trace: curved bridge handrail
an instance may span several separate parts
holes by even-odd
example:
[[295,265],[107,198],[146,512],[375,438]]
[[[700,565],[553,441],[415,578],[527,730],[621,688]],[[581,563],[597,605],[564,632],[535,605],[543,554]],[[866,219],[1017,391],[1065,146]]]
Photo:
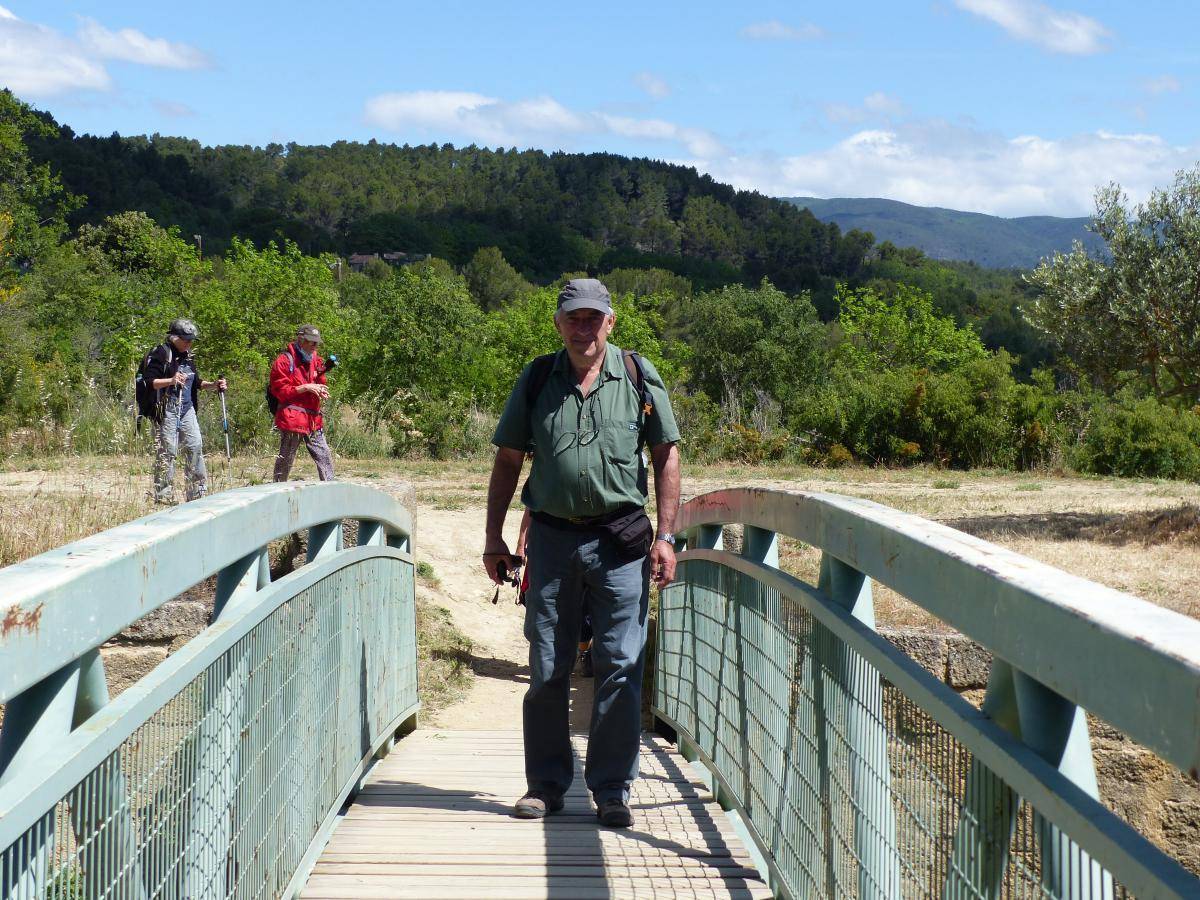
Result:
[[[1107,811],[1103,805],[1029,747],[929,673],[905,653],[847,611],[830,602],[821,591],[776,568],[719,551],[690,550],[685,559],[710,562],[737,571],[798,604],[858,656],[869,660],[881,675],[904,692],[993,772],[999,772],[1024,800],[1040,810],[1108,866],[1136,896],[1154,896],[1164,885],[1172,896],[1184,897],[1197,886],[1195,878],[1169,857]],[[729,788],[729,777],[711,758],[703,760]],[[761,848],[762,835],[752,835]]]
[[676,532],[727,524],[742,524],[791,537],[825,551],[868,577],[890,587],[987,648],[1013,666],[1100,717],[1195,777],[1200,777],[1200,627],[1199,621],[1065,572],[941,524],[868,501],[831,494],[742,488],[717,491],[694,498],[681,507],[676,523]]
[[[236,490],[138,520],[0,571],[0,596],[7,605],[0,645],[0,697],[6,704],[0,734],[0,897],[64,896],[181,897],[209,900],[252,892],[266,896],[295,896],[343,806],[374,758],[415,724],[418,695],[415,582],[411,515],[394,498],[375,488],[337,482],[273,485]],[[100,643],[173,597],[215,574],[213,622],[116,699],[110,700]],[[308,562],[275,582],[270,577],[269,543],[306,529]],[[357,547],[343,547],[343,522],[357,522]]]
[[[370,558],[390,557],[412,563],[411,555],[391,548],[375,547],[344,551],[294,572],[258,592],[253,601],[209,627],[74,730],[40,760],[40,768],[47,773],[44,779],[11,780],[0,787],[0,848],[12,845],[31,824],[79,781],[78,773],[93,770],[212,663],[292,597],[340,570]],[[410,707],[397,717],[402,720],[415,711]]]
[[389,545],[411,546],[413,528],[411,514],[396,500],[378,489],[342,482],[313,483],[292,482],[235,489],[152,514],[0,570],[0,704],[8,700],[99,645],[162,604],[280,538],[302,530],[344,519],[381,523]]

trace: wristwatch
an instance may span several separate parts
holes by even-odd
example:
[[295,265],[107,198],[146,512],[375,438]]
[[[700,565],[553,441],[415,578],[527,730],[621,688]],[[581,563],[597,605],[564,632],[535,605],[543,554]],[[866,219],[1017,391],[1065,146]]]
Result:
[[675,542],[675,538],[674,533],[666,532],[657,534],[656,540],[666,542],[674,546]]

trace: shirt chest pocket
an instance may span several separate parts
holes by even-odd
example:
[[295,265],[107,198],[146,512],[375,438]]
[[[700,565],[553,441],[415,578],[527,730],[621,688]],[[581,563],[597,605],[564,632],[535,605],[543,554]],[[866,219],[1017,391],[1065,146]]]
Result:
[[601,447],[607,463],[617,466],[628,467],[635,465],[638,446],[638,422],[608,421],[602,426],[600,435]]

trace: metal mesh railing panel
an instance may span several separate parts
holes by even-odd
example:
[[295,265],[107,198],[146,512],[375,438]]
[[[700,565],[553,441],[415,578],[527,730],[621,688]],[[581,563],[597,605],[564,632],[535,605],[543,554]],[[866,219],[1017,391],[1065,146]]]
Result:
[[924,897],[1104,898],[1129,896],[1123,887],[1030,804],[1021,802],[1002,779],[979,762],[945,728],[795,602],[740,571],[708,560],[681,560],[676,583],[660,595],[655,706],[691,736],[724,779],[792,896],[839,898]]
[[284,890],[343,788],[390,722],[418,703],[412,563],[383,557],[364,560],[333,572],[276,608],[145,721],[38,822],[0,854],[0,896],[17,900],[84,898],[252,898],[277,896]]

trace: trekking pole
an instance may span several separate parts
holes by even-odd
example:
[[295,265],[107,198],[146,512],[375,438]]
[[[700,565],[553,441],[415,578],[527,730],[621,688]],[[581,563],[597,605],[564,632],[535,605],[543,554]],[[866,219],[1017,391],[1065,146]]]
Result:
[[[232,487],[232,471],[231,467],[232,463],[231,455],[230,438],[225,393],[225,389],[220,389],[219,394],[221,403],[222,415],[222,420],[227,460],[227,477]],[[219,380],[225,377],[219,376]]]
[[229,413],[224,402],[224,387],[216,393],[221,395],[221,427],[226,435],[226,462],[233,464],[233,454],[229,450]]

